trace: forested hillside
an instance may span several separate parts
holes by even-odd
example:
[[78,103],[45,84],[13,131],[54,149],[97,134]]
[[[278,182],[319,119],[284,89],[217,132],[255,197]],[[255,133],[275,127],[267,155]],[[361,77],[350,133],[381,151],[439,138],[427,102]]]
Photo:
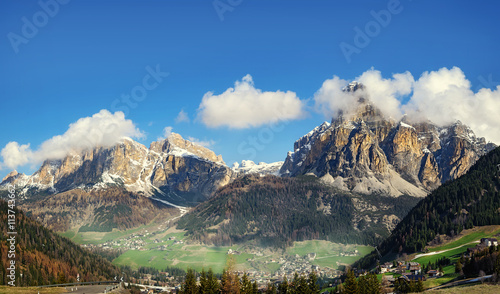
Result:
[[[464,175],[456,180],[445,183],[416,205],[404,219],[397,226],[389,238],[382,242],[378,249],[384,255],[393,251],[399,253],[412,253],[421,250],[439,234],[456,235],[464,229],[472,228],[473,226],[494,225],[500,225],[500,172],[499,168],[500,160],[500,148],[496,148],[478,160],[474,166]],[[373,264],[378,257],[375,251],[358,262],[361,267],[367,267]]]
[[16,266],[16,286],[43,285],[76,281],[77,274],[80,274],[80,281],[110,280],[120,273],[118,269],[105,259],[73,243],[67,239],[56,234],[25,215],[22,211],[15,209],[15,231],[18,235],[7,235],[7,231],[14,231],[8,227],[8,204],[4,200],[0,200],[0,250],[1,254],[0,279],[0,284],[8,284],[6,270],[10,263],[8,253],[10,244],[7,240],[10,236],[15,236],[16,252],[15,262]]
[[[191,239],[211,244],[224,245],[252,240],[262,245],[283,247],[294,241],[312,239],[321,239],[342,243],[375,244],[384,236],[389,234],[387,227],[389,221],[399,217],[402,218],[416,202],[416,198],[410,197],[397,198],[378,196],[363,196],[338,190],[323,184],[316,177],[283,178],[271,176],[262,177],[256,176],[246,176],[218,190],[210,200],[197,206],[195,210],[181,218],[178,224],[179,228],[187,229]],[[394,218],[386,218],[389,214]]]

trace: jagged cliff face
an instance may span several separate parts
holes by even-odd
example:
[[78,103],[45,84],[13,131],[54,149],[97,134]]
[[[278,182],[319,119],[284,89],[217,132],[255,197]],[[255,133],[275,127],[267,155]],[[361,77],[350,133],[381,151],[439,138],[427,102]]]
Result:
[[[340,113],[331,123],[325,122],[295,142],[293,152],[289,152],[280,172],[283,176],[296,176],[306,174],[313,174],[336,187],[362,193],[377,193],[395,196],[405,194],[413,196],[424,196],[443,182],[463,175],[478,158],[494,148],[493,144],[486,144],[485,138],[477,138],[471,129],[459,122],[446,127],[438,127],[430,122],[410,123],[406,117],[397,122],[385,116],[366,99],[360,98],[357,102],[357,109],[353,113],[347,114]],[[363,87],[353,83],[345,91],[354,91]]]
[[104,189],[117,186],[131,192],[141,193],[148,196],[158,193],[169,193],[184,192],[198,195],[197,200],[209,197],[213,191],[229,182],[233,176],[233,171],[225,165],[220,155],[216,155],[211,150],[185,140],[179,134],[172,134],[168,139],[152,143],[149,149],[143,145],[130,139],[124,139],[121,143],[109,148],[100,147],[77,154],[71,154],[61,160],[48,160],[43,163],[39,170],[31,176],[20,174],[14,171],[5,177],[0,186],[5,186],[10,183],[22,188],[25,193],[31,189],[39,190],[48,190],[51,194],[67,191],[73,189]]

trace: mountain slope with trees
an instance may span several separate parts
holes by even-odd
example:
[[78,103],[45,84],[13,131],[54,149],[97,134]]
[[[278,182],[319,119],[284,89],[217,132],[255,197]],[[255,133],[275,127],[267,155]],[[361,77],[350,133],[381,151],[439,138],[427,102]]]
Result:
[[414,197],[404,196],[397,198],[369,195],[360,195],[336,189],[326,185],[314,177],[283,178],[272,176],[246,176],[218,190],[210,200],[199,205],[192,211],[179,220],[178,227],[187,230],[193,240],[209,244],[225,245],[253,240],[261,245],[282,247],[289,245],[294,241],[321,239],[341,243],[376,244],[380,238],[389,234],[388,225],[392,225],[395,219],[402,218],[419,199]]
[[[385,240],[377,247],[382,255],[393,252],[408,254],[423,250],[428,243],[435,239],[437,235],[442,234],[453,236],[459,233],[464,229],[468,229],[475,226],[494,225],[500,225],[500,148],[496,148],[478,160],[467,173],[456,180],[445,183],[416,205],[396,227],[389,238]],[[373,265],[378,258],[378,253],[375,251],[359,261],[358,265],[365,268]]]
[[[1,286],[8,283],[6,270],[10,263],[8,256],[9,244],[7,240],[10,236],[15,236],[16,244],[16,286],[31,286],[70,282],[76,282],[77,273],[81,275],[80,281],[111,280],[121,272],[114,266],[102,257],[89,251],[54,233],[37,222],[26,216],[21,210],[9,208],[7,202],[0,200],[0,250],[1,254],[0,279]],[[7,231],[14,231],[8,228],[8,209],[15,211],[15,227],[16,235],[7,235]]]

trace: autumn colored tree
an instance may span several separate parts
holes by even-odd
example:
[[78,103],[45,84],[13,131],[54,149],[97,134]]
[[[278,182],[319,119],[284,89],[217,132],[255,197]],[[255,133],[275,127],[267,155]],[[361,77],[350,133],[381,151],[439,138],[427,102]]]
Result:
[[229,255],[226,266],[223,273],[222,280],[221,290],[223,294],[239,294],[240,292],[240,284],[239,279],[234,271],[236,262],[234,257],[233,255]]

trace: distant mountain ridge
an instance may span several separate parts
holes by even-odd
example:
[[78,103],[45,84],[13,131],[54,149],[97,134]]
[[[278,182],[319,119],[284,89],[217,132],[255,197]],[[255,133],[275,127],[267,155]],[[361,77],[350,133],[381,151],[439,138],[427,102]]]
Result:
[[[421,122],[411,123],[406,116],[399,121],[384,116],[382,112],[372,104],[368,98],[360,96],[352,113],[339,113],[338,117],[322,124],[295,142],[293,152],[289,152],[280,172],[284,176],[294,177],[299,175],[312,174],[338,188],[366,194],[375,193],[396,196],[405,194],[420,197],[424,196],[444,182],[461,176],[471,167],[478,158],[494,148],[494,144],[486,142],[485,138],[477,138],[472,130],[458,121],[448,127],[440,127],[430,122]],[[359,90],[364,90],[364,85],[357,83],[352,83],[343,90],[353,94],[353,101],[357,98],[354,94]]]
[[22,189],[22,194],[30,194],[42,192],[53,194],[76,189],[96,190],[119,186],[130,192],[138,193],[148,196],[156,194],[189,193],[198,201],[208,198],[213,191],[231,181],[235,173],[224,163],[221,156],[206,148],[183,139],[179,134],[172,133],[167,139],[151,143],[149,149],[131,139],[126,138],[114,146],[107,148],[99,147],[79,153],[73,153],[60,160],[45,160],[40,169],[30,176],[20,174],[15,171],[6,176],[0,184],[0,189],[5,188],[7,184],[14,184]]
[[183,139],[180,135],[173,133],[167,139],[152,143],[149,149],[129,138],[124,138],[120,143],[108,148],[99,147],[79,153],[73,153],[60,160],[46,160],[39,169],[31,177],[14,171],[7,175],[0,184],[0,195],[5,193],[9,184],[15,185],[20,205],[30,216],[52,229],[63,232],[72,229],[83,231],[110,231],[114,229],[127,229],[151,222],[155,216],[173,216],[179,213],[177,209],[165,205],[197,203],[206,199],[218,188],[230,182],[236,173],[224,164],[221,156],[204,147]]

